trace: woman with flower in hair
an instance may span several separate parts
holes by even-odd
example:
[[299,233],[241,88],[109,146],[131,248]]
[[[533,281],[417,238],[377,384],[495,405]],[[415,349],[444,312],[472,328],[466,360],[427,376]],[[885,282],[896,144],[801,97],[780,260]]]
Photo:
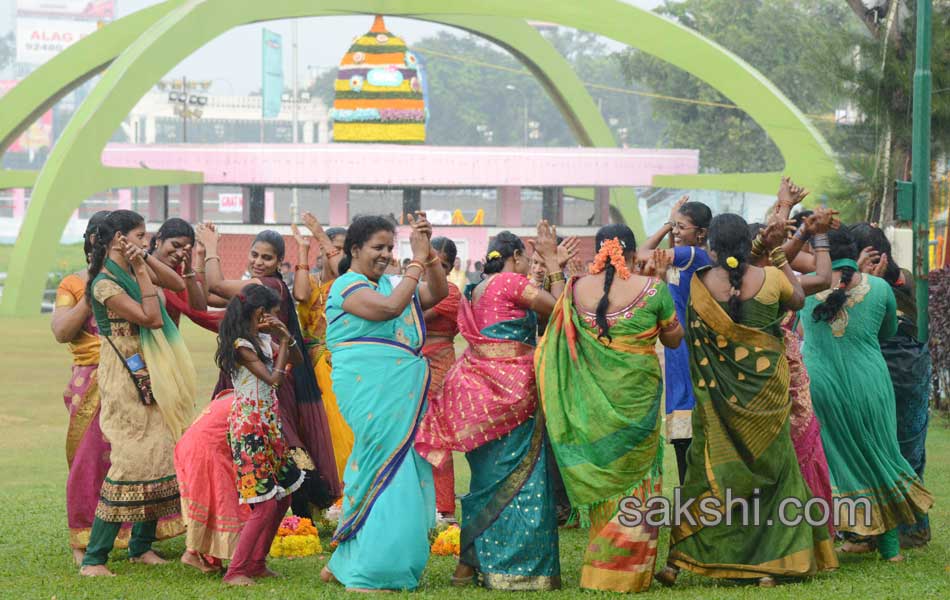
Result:
[[462,498],[461,552],[453,583],[461,586],[472,582],[476,574],[484,587],[508,590],[546,590],[560,587],[557,523],[553,492],[549,478],[543,414],[538,403],[533,359],[539,315],[549,316],[564,286],[563,265],[558,262],[555,229],[542,220],[534,246],[547,264],[551,293],[530,284],[527,277],[529,262],[522,239],[507,231],[499,233],[489,245],[482,283],[468,286],[459,307],[458,326],[469,347],[446,376],[442,395],[429,409],[422,427],[438,434],[416,444],[421,454],[430,460],[451,451],[464,451],[471,470],[470,492]]
[[[686,318],[686,333],[690,351],[690,366],[697,403],[693,412],[693,434],[682,497],[695,500],[690,506],[690,518],[680,518],[673,524],[668,564],[656,576],[663,584],[673,585],[680,568],[714,578],[758,580],[760,586],[773,587],[777,577],[805,577],[837,565],[827,526],[813,526],[802,520],[795,527],[783,521],[785,499],[795,498],[801,507],[813,497],[799,470],[789,430],[789,372],[779,320],[785,310],[798,310],[804,303],[804,293],[781,248],[786,239],[786,221],[780,218],[771,222],[762,239],[772,265],[762,268],[750,264],[752,242],[747,223],[736,214],[723,214],[712,219],[709,232],[710,255],[716,266],[699,271],[693,278]],[[718,500],[721,514],[730,511],[732,519],[712,523],[701,508],[700,498]],[[727,497],[757,504],[758,523],[749,525],[749,514],[726,503]],[[810,516],[820,518],[818,510]]]
[[668,260],[664,250],[654,251],[654,277],[635,274],[636,239],[627,225],[615,224],[602,227],[595,236],[598,251],[588,277],[572,278],[554,310],[536,356],[537,379],[548,432],[573,509],[580,515],[581,525],[591,530],[579,582],[582,588],[626,592],[646,591],[652,582],[657,550],[658,528],[644,523],[633,528],[620,521],[620,500],[633,495],[643,503],[662,492],[662,449],[661,422],[662,376],[655,348],[657,339],[667,348],[677,348],[683,335],[667,285],[656,276],[667,270]]
[[[830,251],[833,273],[832,288],[807,300],[802,318],[805,334],[803,357],[811,378],[811,390],[815,410],[822,424],[822,439],[828,460],[835,499],[841,498],[856,502],[857,514],[839,520],[838,530],[851,534],[875,537],[878,551],[883,559],[896,562],[901,560],[898,528],[902,525],[914,526],[925,516],[933,502],[933,497],[901,452],[898,440],[894,389],[879,342],[891,338],[898,329],[895,295],[886,280],[858,271],[858,247],[850,233],[844,229],[829,232]],[[866,552],[871,549],[867,544],[848,542],[842,549],[847,552]]]

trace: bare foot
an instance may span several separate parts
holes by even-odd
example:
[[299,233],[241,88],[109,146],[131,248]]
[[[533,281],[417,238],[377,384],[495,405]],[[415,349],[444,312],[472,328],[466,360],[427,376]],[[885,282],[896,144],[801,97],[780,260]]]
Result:
[[115,575],[104,565],[89,565],[80,567],[80,575],[87,577],[97,577],[101,576],[114,577]]
[[169,562],[160,556],[153,550],[150,550],[139,556],[130,558],[130,562],[134,563],[150,565],[157,565],[166,564]]
[[680,570],[676,567],[668,564],[655,574],[655,578],[663,585],[667,587],[672,587],[676,582]]
[[324,567],[321,572],[320,575],[321,580],[325,583],[339,583],[339,582],[331,571],[326,567]]
[[475,573],[474,569],[470,566],[459,563],[451,579],[451,585],[458,587],[465,586],[470,584],[473,582]]
[[282,577],[282,575],[272,570],[265,566],[264,570],[259,574],[254,576],[256,578],[278,578]]
[[197,553],[186,551],[181,557],[180,562],[196,569],[204,573],[209,574],[220,572],[220,567],[213,566],[204,561]]
[[74,562],[75,562],[76,566],[81,566],[84,558],[85,553],[85,549],[75,548],[71,549]]
[[232,578],[223,580],[224,584],[232,586],[251,586],[255,585],[254,580],[246,576],[240,575]]
[[766,576],[759,579],[758,582],[758,587],[765,588],[769,588],[776,587],[777,584],[775,579],[771,577]]
[[887,559],[885,559],[889,562],[893,563],[897,563],[904,562],[905,558],[903,555],[899,554],[895,556]]
[[873,550],[869,544],[865,542],[856,543],[854,542],[845,542],[838,550],[843,553],[856,554],[862,554],[872,552]]

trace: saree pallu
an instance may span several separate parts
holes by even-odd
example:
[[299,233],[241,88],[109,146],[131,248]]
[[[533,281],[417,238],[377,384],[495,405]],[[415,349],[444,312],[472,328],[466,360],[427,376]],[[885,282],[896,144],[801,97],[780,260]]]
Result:
[[665,284],[655,280],[647,282],[640,296],[614,318],[608,316],[610,339],[598,339],[598,330],[580,317],[579,309],[573,304],[573,279],[553,310],[547,333],[536,354],[537,375],[549,436],[574,511],[580,515],[581,525],[591,529],[581,574],[582,588],[626,592],[642,592],[651,586],[657,551],[658,528],[645,523],[632,527],[620,523],[619,506],[622,499],[633,495],[643,503],[662,492],[663,441],[660,432],[661,422],[662,376],[654,345],[662,327],[676,326],[675,306]]
[[345,485],[340,522],[333,539],[339,544],[328,564],[329,569],[346,588],[387,589],[416,589],[429,555],[428,531],[434,525],[435,507],[431,467],[413,449],[415,434],[424,412],[430,375],[427,362],[420,354],[426,333],[417,297],[397,319],[378,322],[367,321],[343,311],[343,302],[352,293],[363,288],[373,288],[383,295],[392,294],[392,287],[386,275],[375,285],[361,275],[350,272],[336,279],[328,300],[328,344],[333,356],[333,386],[343,416],[352,427],[355,442],[344,477]]
[[[820,423],[813,409],[810,390],[810,380],[802,358],[801,349],[801,339],[796,330],[797,321],[796,313],[788,313],[782,323],[782,328],[785,340],[785,355],[789,365],[790,376],[789,393],[791,401],[790,422],[790,434],[803,478],[813,496],[823,499],[828,506],[832,506],[832,493],[829,470],[821,438],[821,428]],[[828,520],[829,531],[833,538],[835,532],[833,520]]]
[[182,515],[186,528],[185,546],[188,550],[223,560],[230,560],[236,548],[243,525],[251,516],[251,508],[239,502],[235,487],[236,472],[228,439],[228,418],[231,408],[232,394],[224,393],[213,399],[178,442],[175,449],[175,465],[181,497]]
[[[789,433],[789,368],[782,339],[761,330],[735,323],[712,296],[698,277],[693,277],[687,323],[691,370],[697,402],[693,415],[693,442],[690,448],[687,474],[682,493],[684,499],[695,499],[689,510],[693,520],[681,519],[672,527],[669,563],[706,576],[721,578],[801,577],[838,566],[827,526],[811,526],[802,520],[798,526],[783,525],[779,509],[783,499],[796,498],[801,508],[812,497],[801,475]],[[699,503],[706,498],[715,498],[724,521],[714,526],[703,525]],[[758,506],[759,523],[744,524],[743,511],[751,520],[756,512],[725,504],[727,489],[733,499],[741,498]],[[727,514],[733,519],[731,524],[724,519]]]
[[192,322],[209,331],[217,332],[226,311],[204,311],[192,308],[189,302],[189,296],[187,290],[176,292],[163,288],[167,313],[175,324],[180,327],[180,319],[182,314],[186,315]]

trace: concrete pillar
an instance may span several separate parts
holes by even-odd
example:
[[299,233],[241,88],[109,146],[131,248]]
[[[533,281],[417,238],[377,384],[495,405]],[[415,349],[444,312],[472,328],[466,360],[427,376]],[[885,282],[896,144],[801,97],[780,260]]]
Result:
[[554,225],[561,225],[563,221],[563,205],[564,201],[563,188],[557,187],[547,187],[542,189],[542,218]]
[[168,190],[167,186],[152,186],[148,188],[149,192],[148,201],[148,221],[153,222],[163,222],[166,220],[168,203]]
[[606,225],[610,223],[610,188],[602,187],[597,187],[595,190],[595,203],[594,222],[600,225]]
[[338,226],[347,227],[349,224],[349,210],[348,206],[350,186],[345,184],[331,184],[329,187],[329,224],[333,226]]
[[522,207],[521,186],[503,186],[498,188],[497,192],[496,215],[496,224],[500,227],[520,227],[522,218]]
[[263,224],[265,215],[265,190],[264,186],[245,186],[242,188],[243,200],[243,222],[246,224]]
[[330,139],[330,126],[328,118],[322,118],[317,125],[317,139],[318,143],[322,144],[329,143]]
[[264,192],[264,223],[275,223],[276,221],[275,196],[273,190],[269,190]]
[[421,210],[421,188],[404,188],[403,193],[401,222],[405,219],[405,215],[414,213],[417,211]]
[[145,119],[145,127],[144,144],[155,144],[157,136],[157,122],[155,116],[147,116]]
[[21,220],[25,217],[26,209],[25,190],[22,188],[16,188],[12,190],[13,196],[13,218],[17,220]]
[[180,218],[190,223],[200,223],[203,219],[203,184],[184,184],[180,186]]

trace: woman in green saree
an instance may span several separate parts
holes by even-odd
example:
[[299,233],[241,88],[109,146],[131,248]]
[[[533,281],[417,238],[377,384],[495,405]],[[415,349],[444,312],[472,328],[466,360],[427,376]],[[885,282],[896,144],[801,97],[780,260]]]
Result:
[[[710,250],[716,266],[697,272],[692,281],[686,328],[690,352],[690,366],[697,403],[693,411],[693,437],[682,497],[696,500],[690,507],[691,519],[682,518],[673,524],[668,565],[656,575],[663,584],[672,585],[680,568],[714,578],[757,579],[762,587],[775,585],[775,577],[803,577],[837,565],[828,529],[801,521],[796,525],[781,523],[783,499],[795,498],[800,508],[812,497],[799,469],[789,430],[789,369],[779,322],[785,311],[800,309],[805,296],[780,247],[785,240],[785,221],[772,222],[763,237],[773,266],[760,268],[750,264],[751,239],[746,222],[738,215],[722,214],[713,219],[710,228]],[[715,500],[715,513],[723,522],[713,525],[699,502],[708,498]],[[726,503],[727,496],[757,504],[759,511],[745,510],[737,503]],[[788,518],[801,517],[801,512],[783,511]],[[747,522],[758,514],[759,523]]]
[[[850,518],[842,514],[836,527],[841,531],[862,536],[876,536],[878,549],[884,560],[900,561],[898,527],[902,525],[914,526],[926,514],[933,502],[932,496],[901,452],[899,447],[894,387],[878,342],[893,337],[898,327],[895,295],[885,280],[858,271],[857,248],[849,232],[841,230],[829,233],[833,273],[832,289],[807,300],[802,320],[805,331],[804,360],[811,377],[813,404],[822,425],[822,438],[829,464],[834,498],[855,501],[856,511]],[[843,549],[850,552],[863,552],[870,549],[863,544],[847,543]]]
[[[657,337],[667,348],[676,348],[684,337],[669,290],[662,279],[635,274],[636,242],[633,232],[624,224],[601,227],[596,236],[597,254],[589,276],[571,280],[556,306],[536,355],[536,372],[550,440],[574,511],[590,532],[581,575],[581,588],[636,593],[650,588],[657,551],[658,528],[644,523],[633,528],[620,521],[619,503],[625,496],[635,496],[643,503],[662,492],[663,439],[660,433],[662,376],[655,348]],[[656,276],[661,277],[668,264],[665,251],[657,252]]]
[[[341,518],[333,539],[340,544],[321,575],[325,581],[337,581],[353,591],[416,589],[429,555],[428,530],[434,525],[435,501],[431,467],[413,448],[419,424],[425,412],[430,376],[429,367],[422,351],[426,337],[422,310],[433,307],[449,293],[446,277],[438,256],[430,247],[431,228],[422,212],[408,218],[413,230],[409,241],[414,258],[397,285],[384,273],[391,261],[395,228],[385,217],[358,216],[347,231],[341,274],[333,283],[327,302],[327,343],[333,357],[333,387],[341,413],[354,432],[354,443],[344,474],[344,493]],[[426,282],[418,282],[425,272]]]

